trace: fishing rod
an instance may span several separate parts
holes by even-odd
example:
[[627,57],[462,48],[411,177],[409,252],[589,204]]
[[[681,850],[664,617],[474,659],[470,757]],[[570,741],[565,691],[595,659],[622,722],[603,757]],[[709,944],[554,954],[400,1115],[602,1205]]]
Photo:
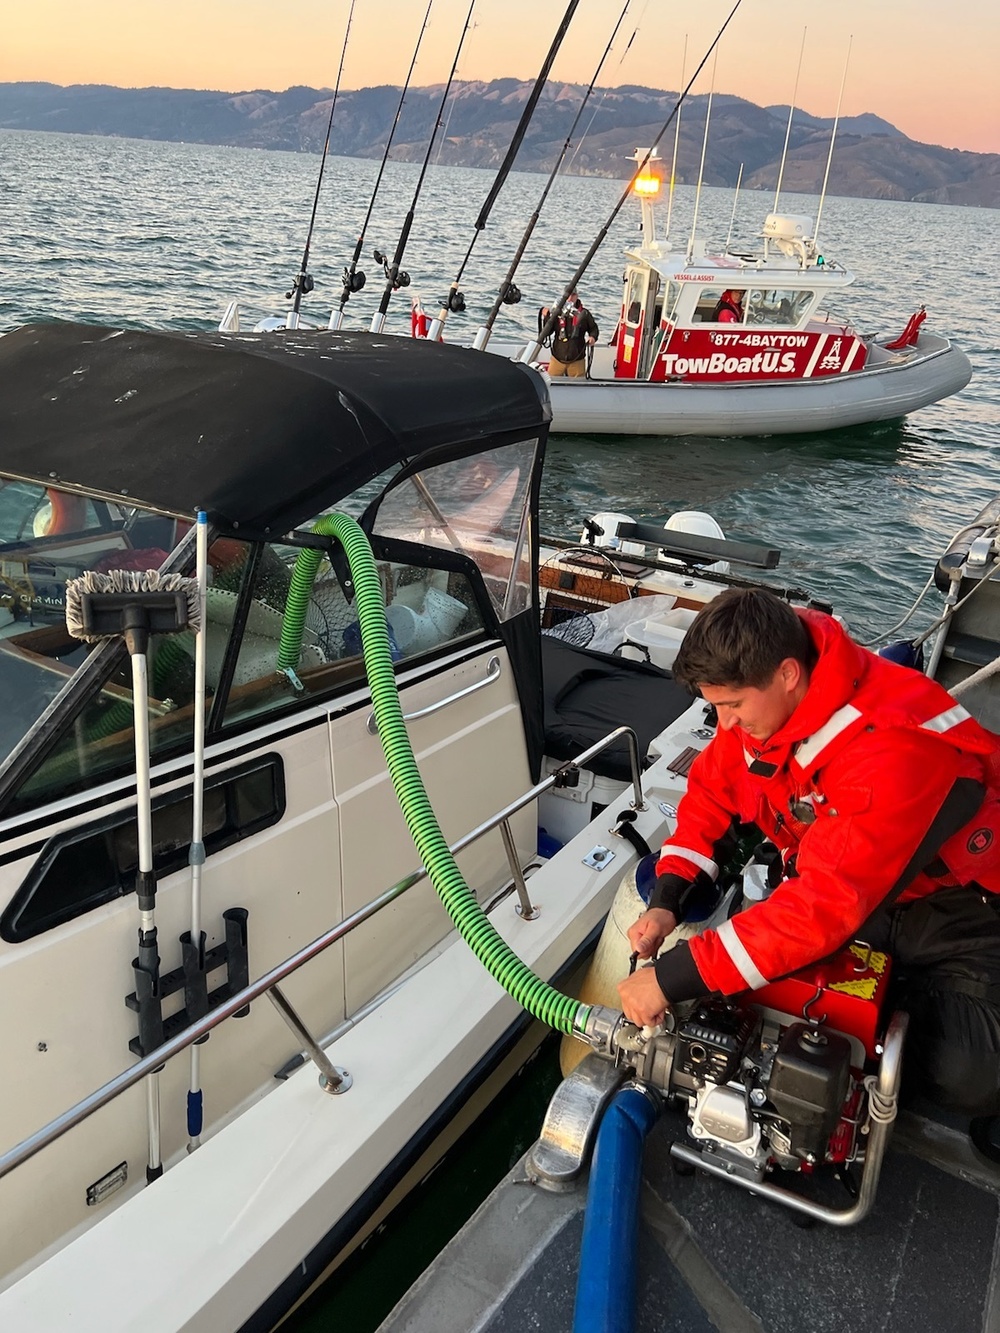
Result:
[[293,281],[292,290],[286,293],[286,299],[293,299],[293,306],[286,319],[286,328],[297,328],[299,324],[299,313],[302,297],[313,290],[314,282],[307,270],[311,244],[326,161],[328,156],[332,128],[356,0],[351,0],[326,134],[303,255],[299,271]]
[[625,4],[588,87],[559,154],[543,189],[486,320],[477,333],[473,343],[474,348],[481,350],[486,347],[501,306],[517,304],[521,298],[520,291],[513,282],[516,272],[540,216],[541,211],[554,184],[600,73],[609,54],[631,2],[627,0]]
[[398,127],[405,100],[429,19],[434,0],[428,0],[427,6],[391,127],[364,220],[350,263],[343,270],[343,286],[339,307],[331,313],[328,328],[339,329],[343,321],[343,313],[350,296],[362,290],[366,281],[366,274],[358,266],[368,226],[370,222],[396,131]]
[[374,333],[382,333],[386,316],[393,291],[410,284],[409,275],[401,271],[400,266],[412,226],[417,205],[447,101],[456,72],[464,42],[470,28],[477,0],[471,0],[469,8],[444,90],[409,210],[405,218],[391,263],[383,252],[374,251],[375,262],[382,265],[387,279],[378,310],[373,314],[370,331]]
[[556,57],[579,5],[579,0],[570,0],[525,104],[505,156],[475,223],[472,239],[437,316],[431,323],[427,336],[431,341],[436,341],[450,312],[465,313],[465,301],[459,286],[477,240],[486,226],[491,210],[510,172]]
[[[567,172],[571,169],[597,118],[607,99],[610,89],[605,87],[601,98],[591,115],[587,126],[576,145],[567,165]],[[619,58],[619,68],[623,65],[640,30],[651,0],[646,0],[627,45]]]
[[654,151],[672,123],[698,76],[717,46],[727,28],[742,4],[742,0],[735,0],[733,7],[698,65],[688,83],[680,94],[672,110],[630,178],[628,184],[559,298],[552,306],[536,341],[528,343],[519,359],[529,363],[536,360],[542,344],[556,328],[568,298],[575,290],[601,245],[606,238],[610,228],[632,193],[635,181],[648,164]]

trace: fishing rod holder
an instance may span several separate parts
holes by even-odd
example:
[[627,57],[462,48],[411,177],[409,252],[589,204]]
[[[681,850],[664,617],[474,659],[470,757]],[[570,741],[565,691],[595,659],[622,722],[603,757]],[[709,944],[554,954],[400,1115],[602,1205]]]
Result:
[[[206,951],[204,933],[194,942],[189,931],[180,936],[182,965],[161,975],[157,957],[152,965],[146,957],[132,960],[137,989],[125,998],[125,1005],[138,1015],[139,1034],[128,1042],[130,1051],[141,1059],[150,1054],[160,1045],[200,1020],[224,1001],[247,987],[249,983],[247,908],[231,908],[222,913],[225,941]],[[184,996],[184,1007],[168,1017],[163,1016],[164,1001],[181,992]],[[209,991],[209,976],[224,968],[227,976],[214,990]],[[234,1018],[249,1015],[249,1004],[234,1013]]]

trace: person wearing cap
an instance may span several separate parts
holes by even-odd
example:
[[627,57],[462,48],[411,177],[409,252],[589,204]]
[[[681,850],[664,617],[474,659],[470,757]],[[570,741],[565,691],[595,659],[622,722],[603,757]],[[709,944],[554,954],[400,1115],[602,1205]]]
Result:
[[[585,377],[587,372],[586,352],[588,345],[594,345],[599,335],[599,329],[592,315],[574,291],[570,293],[551,337],[551,353],[548,371],[551,378],[564,376],[574,378]],[[539,313],[539,332],[550,315],[549,307],[542,307]]]
[[727,289],[723,293],[713,312],[712,318],[713,322],[730,323],[743,323],[743,291],[738,289]]

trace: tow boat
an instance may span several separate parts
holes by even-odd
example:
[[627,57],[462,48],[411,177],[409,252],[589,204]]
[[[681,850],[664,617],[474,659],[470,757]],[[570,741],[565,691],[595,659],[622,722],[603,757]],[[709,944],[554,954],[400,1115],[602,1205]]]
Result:
[[[547,627],[629,597],[637,582],[599,548],[538,554],[538,491],[550,415],[545,379],[526,366],[435,343],[343,333],[163,334],[65,324],[23,327],[0,339],[0,669],[5,698],[0,791],[0,1047],[11,1094],[0,1106],[0,1324],[7,1333],[41,1329],[266,1330],[370,1233],[537,1044],[543,1034],[452,927],[479,936],[528,990],[560,985],[590,952],[637,847],[664,839],[686,754],[706,741],[704,712],[660,667],[539,633],[539,586],[548,588]],[[722,559],[773,569],[776,551],[658,528],[644,572],[652,581],[621,623],[694,609],[722,585],[693,573]],[[431,889],[445,854],[457,857],[446,911]],[[399,800],[396,760],[413,750]],[[418,786],[427,800],[409,823]]]
[[[813,218],[801,214],[768,213],[758,244],[709,254],[700,238],[681,252],[657,238],[656,206],[662,182],[654,159],[635,179],[634,191],[642,207],[642,245],[626,252],[621,311],[610,343],[594,347],[586,379],[557,378],[551,386],[554,431],[586,434],[754,436],[834,429],[899,418],[961,390],[971,379],[970,361],[947,337],[924,328],[925,310],[921,306],[897,335],[867,335],[836,313],[837,298],[856,276],[819,250]],[[719,322],[721,299],[731,291],[740,295],[738,316]],[[530,355],[532,344],[489,343],[488,350],[516,357]]]

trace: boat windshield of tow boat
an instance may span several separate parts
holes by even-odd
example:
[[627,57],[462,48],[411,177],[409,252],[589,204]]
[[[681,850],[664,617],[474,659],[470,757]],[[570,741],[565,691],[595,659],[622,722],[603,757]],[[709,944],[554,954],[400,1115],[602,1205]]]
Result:
[[[640,854],[669,836],[691,761],[713,736],[711,716],[670,678],[669,665],[694,615],[721,588],[775,579],[777,549],[728,539],[707,515],[679,513],[663,528],[609,512],[588,520],[579,544],[541,546],[537,504],[550,412],[545,379],[526,366],[431,342],[340,333],[154,334],[55,324],[20,329],[0,339],[0,675],[6,698],[0,771],[0,985],[2,1058],[19,1092],[0,1107],[1,1324],[6,1331],[73,1325],[94,1332],[127,1320],[148,1330],[268,1328],[371,1233],[536,1047],[546,1022],[607,1052],[616,1028],[603,1004],[576,1001],[573,986]],[[996,515],[951,551],[946,622],[934,645],[934,669],[965,674],[990,653]],[[970,708],[994,706],[993,676],[969,690]],[[195,583],[198,623],[177,609]]]

